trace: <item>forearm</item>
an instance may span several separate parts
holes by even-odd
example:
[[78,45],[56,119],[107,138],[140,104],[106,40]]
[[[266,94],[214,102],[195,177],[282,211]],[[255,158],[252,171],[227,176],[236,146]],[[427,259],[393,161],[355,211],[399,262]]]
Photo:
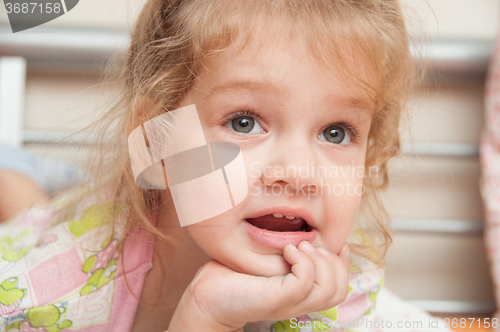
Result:
[[49,203],[49,196],[42,191],[35,183],[32,179],[22,174],[16,172],[5,170],[0,170],[0,221],[4,221],[9,219],[25,209],[35,206],[40,206]]

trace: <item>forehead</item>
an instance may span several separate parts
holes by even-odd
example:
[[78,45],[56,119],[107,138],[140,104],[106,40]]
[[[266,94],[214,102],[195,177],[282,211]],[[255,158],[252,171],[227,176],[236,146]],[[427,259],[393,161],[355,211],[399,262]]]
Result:
[[[219,94],[243,91],[278,95],[285,97],[291,97],[302,91],[309,91],[308,97],[312,100],[320,99],[351,107],[356,107],[370,112],[374,107],[366,96],[366,92],[355,85],[338,66],[324,66],[314,56],[304,43],[286,41],[278,35],[269,33],[264,36],[256,33],[251,40],[242,47],[236,43],[220,54],[204,62],[199,74],[197,88],[204,92],[206,98],[213,97]],[[364,66],[358,63],[357,71]]]

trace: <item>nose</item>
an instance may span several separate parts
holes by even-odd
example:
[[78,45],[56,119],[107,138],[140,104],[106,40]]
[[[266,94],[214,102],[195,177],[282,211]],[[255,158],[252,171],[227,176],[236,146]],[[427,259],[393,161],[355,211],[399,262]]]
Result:
[[277,186],[283,186],[288,194],[294,193],[299,195],[302,191],[307,194],[316,193],[319,188],[319,180],[315,171],[318,164],[318,159],[315,153],[313,145],[303,138],[295,137],[275,142],[270,152],[270,157],[269,162],[264,168],[262,174],[262,180],[263,184],[270,187]]

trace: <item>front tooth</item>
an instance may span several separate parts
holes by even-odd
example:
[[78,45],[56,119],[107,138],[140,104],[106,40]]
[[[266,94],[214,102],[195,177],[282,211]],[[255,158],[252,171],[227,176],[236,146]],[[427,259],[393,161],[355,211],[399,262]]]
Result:
[[273,216],[277,218],[282,218],[283,216],[283,214],[275,213],[273,213]]
[[290,223],[294,224],[298,224],[303,221],[301,220],[303,219],[296,217],[298,218],[296,218]]
[[287,219],[293,219],[296,217],[292,216],[286,216]]

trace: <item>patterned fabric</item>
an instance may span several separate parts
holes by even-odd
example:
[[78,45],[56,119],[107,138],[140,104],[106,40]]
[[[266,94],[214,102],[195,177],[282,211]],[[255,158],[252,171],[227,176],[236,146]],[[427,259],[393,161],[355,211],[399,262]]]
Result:
[[[493,281],[494,293],[497,305],[500,308],[500,35],[497,39],[496,48],[489,69],[485,92],[485,123],[480,144],[480,153],[482,172],[482,176],[480,185],[485,215],[485,227],[484,236],[487,256]],[[497,310],[494,317],[500,320],[500,312]],[[500,331],[499,327],[496,331]]]
[[[114,212],[110,204],[87,205],[82,201],[73,209],[73,213],[64,216],[55,212],[55,208],[64,202],[60,200],[48,209],[30,209],[0,226],[0,330],[12,332],[23,331],[36,331],[57,332],[65,329],[82,332],[129,331],[131,326],[138,302],[132,293],[139,297],[146,272],[150,269],[153,255],[152,241],[144,234],[133,234],[124,241],[123,230],[112,227],[111,221],[115,219],[119,220],[127,215],[122,211]],[[122,252],[128,258],[124,261],[120,260]]]

